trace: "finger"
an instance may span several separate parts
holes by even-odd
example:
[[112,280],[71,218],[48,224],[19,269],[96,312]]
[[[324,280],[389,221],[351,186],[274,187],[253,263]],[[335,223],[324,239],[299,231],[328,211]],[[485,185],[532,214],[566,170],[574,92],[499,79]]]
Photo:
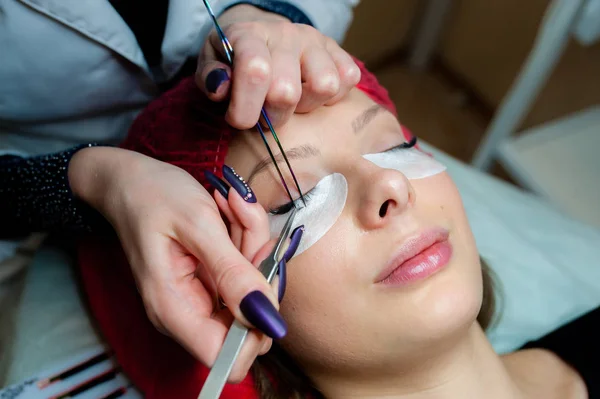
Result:
[[257,123],[271,82],[271,57],[265,41],[255,36],[242,36],[233,45],[236,50],[235,67],[233,73],[230,104],[226,114],[226,121],[236,129],[249,129]]
[[300,55],[298,51],[293,50],[295,47],[293,43],[278,43],[277,48],[271,50],[272,64],[272,80],[266,98],[265,108],[270,120],[274,126],[279,126],[285,123],[291,116],[294,112],[302,94],[300,59]]
[[241,250],[242,254],[248,259],[254,259],[258,251],[270,238],[270,233],[267,214],[261,206],[257,203],[249,203],[243,200],[241,196],[233,189],[229,196],[229,203],[230,209],[240,223],[243,231]]
[[[272,343],[272,339],[256,329],[251,329],[248,334],[248,338],[244,344],[238,357],[228,380],[231,382],[236,383],[242,380],[246,375],[257,356],[264,354],[271,348]],[[277,240],[272,240],[260,248],[253,260],[253,263],[257,268],[260,263],[271,251]],[[276,285],[272,288],[276,289]]]
[[[235,362],[231,372],[228,378],[228,382],[233,383],[238,383],[242,381],[248,372],[257,356],[264,354],[265,348],[270,348],[272,340],[260,331],[255,329],[250,329],[243,344],[239,354]],[[224,325],[229,326],[233,323],[233,318],[231,314],[228,310],[223,310],[214,316],[214,320],[218,320]]]
[[[213,365],[222,347],[233,318],[227,310],[222,311],[212,318],[200,314],[198,319],[194,320],[195,314],[189,312],[177,297],[171,296],[164,308],[169,310],[162,315],[163,322],[162,324],[169,334],[175,340],[197,359],[208,367]],[[243,346],[229,378],[229,382],[239,382],[244,378],[256,357],[261,354],[268,342],[273,341],[261,332],[253,329],[249,331]]]
[[287,262],[285,258],[279,262],[278,275],[278,282],[277,286],[278,298],[279,302],[281,303],[284,297],[285,291],[287,287]]
[[272,346],[273,340],[265,336],[265,338],[263,341],[263,345],[260,350],[259,352],[259,356],[261,356],[269,352]]
[[340,82],[336,66],[329,53],[324,47],[316,46],[311,46],[304,51],[301,61],[302,67],[302,78],[303,82],[302,97],[296,109],[299,113],[309,112],[322,105],[338,94],[340,86]]
[[199,56],[197,69],[195,76],[195,81],[198,87],[213,101],[222,101],[227,98],[231,84],[231,68],[220,60],[219,54],[215,49],[214,45],[209,39],[205,44]]
[[253,259],[259,248],[265,244],[270,238],[267,214],[257,202],[257,199],[255,194],[243,178],[235,170],[225,164],[223,167],[223,176],[233,189],[229,190],[228,201],[229,208],[241,225],[243,233],[241,250],[243,255],[248,259]]
[[282,338],[287,332],[287,326],[277,311],[278,307],[277,297],[261,273],[235,248],[217,211],[205,206],[205,212],[196,219],[191,221],[187,218],[180,225],[176,225],[176,234],[182,245],[196,256],[214,279],[219,294],[236,319],[247,325],[252,325],[260,329],[272,338]]
[[210,171],[206,170],[204,174],[209,183],[214,189],[213,197],[219,209],[225,216],[229,222],[230,236],[234,245],[239,249],[241,249],[243,229],[238,219],[234,215],[229,206],[227,199],[229,195],[230,187],[227,183]]
[[360,69],[350,55],[345,51],[332,39],[327,39],[326,43],[326,47],[336,67],[340,83],[337,95],[329,99],[325,104],[328,105],[333,105],[344,97],[345,97],[348,92],[358,84],[361,78],[361,74]]
[[239,383],[244,379],[252,365],[258,356],[265,353],[263,351],[265,346],[270,347],[272,340],[259,331],[257,330],[250,330],[247,336],[246,341],[242,347],[229,377],[228,381],[232,383]]
[[[239,220],[235,215],[229,204],[228,200],[224,198],[222,194],[215,189],[213,196],[217,205],[219,209],[226,217],[230,224],[230,237],[233,243],[240,252],[242,248],[242,240],[244,228]],[[229,193],[227,197],[230,197]],[[245,258],[249,259],[248,257]]]
[[288,241],[289,244],[283,248],[284,252],[282,258],[279,263],[278,268],[277,290],[278,294],[278,299],[281,304],[287,287],[287,262],[289,262],[295,254],[300,244],[300,242],[304,233],[304,224],[295,228]]
[[[158,270],[163,272],[158,275],[145,275],[141,280],[142,296],[150,320],[185,347],[190,353],[204,364],[209,365],[213,363],[225,337],[228,326],[210,317],[213,310],[213,298],[193,272],[181,278],[175,273],[164,272],[174,268],[180,269],[188,267],[179,264],[194,261],[188,256],[173,256],[174,251],[150,250],[145,260],[148,264],[147,270]],[[152,242],[154,248],[165,248],[166,242]],[[168,242],[173,240],[164,238]]]

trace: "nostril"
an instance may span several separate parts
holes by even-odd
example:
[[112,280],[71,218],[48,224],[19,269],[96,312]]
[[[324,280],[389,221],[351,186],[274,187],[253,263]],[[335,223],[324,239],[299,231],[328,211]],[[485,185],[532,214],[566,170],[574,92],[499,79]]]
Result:
[[383,218],[386,214],[389,206],[389,200],[388,200],[384,202],[380,208],[379,212],[379,216]]

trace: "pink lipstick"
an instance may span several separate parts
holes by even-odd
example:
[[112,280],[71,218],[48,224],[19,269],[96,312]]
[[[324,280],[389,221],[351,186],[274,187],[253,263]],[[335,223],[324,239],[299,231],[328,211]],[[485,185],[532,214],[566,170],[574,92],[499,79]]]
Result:
[[448,263],[452,255],[452,247],[448,239],[450,235],[446,229],[437,228],[426,230],[403,242],[398,252],[395,253],[391,260],[376,279],[376,283],[388,285],[405,285],[409,283],[427,278],[441,269]]

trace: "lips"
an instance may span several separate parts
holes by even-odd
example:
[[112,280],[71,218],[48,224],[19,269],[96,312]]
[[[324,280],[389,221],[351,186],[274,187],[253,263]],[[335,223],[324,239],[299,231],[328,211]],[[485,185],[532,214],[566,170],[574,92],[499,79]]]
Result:
[[375,280],[376,283],[396,283],[409,282],[427,277],[448,263],[452,252],[452,247],[448,241],[449,235],[448,230],[441,228],[431,228],[420,232],[404,241],[398,251],[393,255],[391,260],[379,274]]

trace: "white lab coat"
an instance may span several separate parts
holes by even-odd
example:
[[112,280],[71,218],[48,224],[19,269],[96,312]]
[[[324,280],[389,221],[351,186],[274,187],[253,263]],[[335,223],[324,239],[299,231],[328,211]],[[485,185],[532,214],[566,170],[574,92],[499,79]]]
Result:
[[[80,143],[95,141],[115,144],[123,138],[134,118],[146,104],[159,94],[157,83],[174,76],[189,56],[195,58],[212,26],[201,0],[170,0],[166,27],[162,49],[162,64],[158,71],[150,71],[134,35],[124,21],[107,0],[0,0],[0,154],[9,153],[29,155],[59,151]],[[352,18],[351,10],[359,0],[290,0],[309,17],[320,31],[340,42]],[[216,12],[237,1],[232,0],[212,0]]]

